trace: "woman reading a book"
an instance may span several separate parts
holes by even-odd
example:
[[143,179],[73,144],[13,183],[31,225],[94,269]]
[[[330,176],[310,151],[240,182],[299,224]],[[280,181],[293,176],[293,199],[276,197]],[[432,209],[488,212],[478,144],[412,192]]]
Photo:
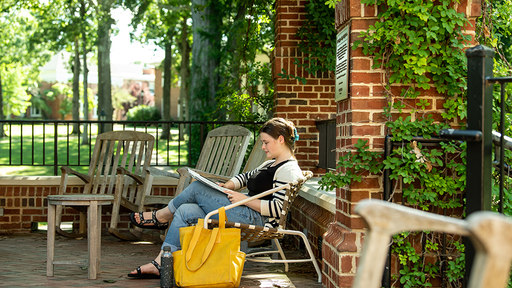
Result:
[[[210,212],[222,207],[296,180],[302,176],[302,172],[294,156],[294,144],[299,138],[297,131],[292,123],[282,118],[274,118],[264,123],[260,130],[260,137],[262,141],[262,148],[266,153],[267,158],[272,160],[267,161],[255,170],[237,175],[225,183],[218,183],[218,185],[230,190],[219,191],[203,184],[198,181],[193,182],[170,202],[167,207],[153,212],[140,212],[131,214],[130,219],[135,226],[151,229],[166,229],[170,220],[171,224],[162,247],[170,246],[172,252],[182,249],[180,245],[179,228],[196,224],[198,219],[203,218]],[[230,221],[262,226],[273,227],[277,226],[276,218],[280,217],[285,191],[281,190],[270,195],[249,202],[245,204],[226,211],[226,216]],[[138,278],[159,278],[161,250],[155,260],[132,271],[128,276]],[[234,191],[246,186],[249,191],[248,195]]]

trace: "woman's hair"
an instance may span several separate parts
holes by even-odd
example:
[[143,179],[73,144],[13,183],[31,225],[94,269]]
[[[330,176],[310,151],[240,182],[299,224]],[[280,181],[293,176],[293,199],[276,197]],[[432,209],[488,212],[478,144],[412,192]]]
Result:
[[295,145],[295,141],[299,140],[299,136],[295,127],[293,123],[282,118],[277,117],[269,120],[265,123],[263,125],[260,129],[260,133],[265,133],[269,135],[275,139],[279,139],[279,136],[283,136],[286,144],[289,148],[293,155]]

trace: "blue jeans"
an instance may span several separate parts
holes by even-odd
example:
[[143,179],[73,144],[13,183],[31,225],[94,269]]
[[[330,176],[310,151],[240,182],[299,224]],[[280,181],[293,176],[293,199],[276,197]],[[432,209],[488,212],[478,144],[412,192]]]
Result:
[[[192,183],[177,196],[169,202],[168,207],[169,211],[174,214],[174,216],[163,244],[161,248],[166,246],[170,246],[172,252],[176,251],[181,249],[179,233],[179,228],[197,224],[198,219],[203,218],[210,212],[231,204],[226,194],[209,187],[197,181]],[[242,205],[226,211],[226,215],[229,221],[249,224],[263,226],[268,217],[263,216],[258,212],[244,205]],[[218,219],[218,215],[214,215],[211,219]]]

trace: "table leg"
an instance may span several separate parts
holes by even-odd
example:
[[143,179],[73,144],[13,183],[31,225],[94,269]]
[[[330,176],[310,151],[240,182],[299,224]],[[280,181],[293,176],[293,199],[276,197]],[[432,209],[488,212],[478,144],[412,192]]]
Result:
[[98,217],[97,236],[98,234],[97,243],[97,271],[100,272],[101,254],[101,224],[102,218],[101,220],[102,211],[102,207],[100,204],[98,207]]
[[49,202],[48,207],[47,230],[47,276],[54,276],[54,257],[55,237],[56,213],[56,209],[55,205],[51,205]]
[[98,206],[96,201],[91,201],[90,205],[88,208],[88,223],[87,227],[88,233],[87,237],[88,239],[89,264],[88,271],[88,279],[96,279],[97,270],[98,266],[97,262],[98,260],[98,253],[97,246],[99,241],[98,228]]

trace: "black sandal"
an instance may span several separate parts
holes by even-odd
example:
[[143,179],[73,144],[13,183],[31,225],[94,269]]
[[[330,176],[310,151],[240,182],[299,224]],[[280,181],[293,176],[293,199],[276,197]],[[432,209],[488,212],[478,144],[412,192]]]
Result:
[[[130,277],[138,279],[160,279],[160,274],[159,275],[154,274],[150,274],[142,273],[140,266],[136,268],[137,274],[128,273],[128,277]],[[158,269],[159,273],[160,273],[161,267],[155,260],[152,260],[151,263],[152,264]]]
[[[143,214],[143,212],[135,212],[130,214],[129,217],[132,224],[136,226],[141,228],[152,229],[164,230],[168,228],[168,222],[164,223],[159,222],[156,217],[156,211],[155,209],[152,213],[152,219],[144,219]],[[135,218],[135,213],[138,213],[140,219],[140,223],[137,223],[137,222]],[[145,224],[154,224],[152,225],[143,225]]]

